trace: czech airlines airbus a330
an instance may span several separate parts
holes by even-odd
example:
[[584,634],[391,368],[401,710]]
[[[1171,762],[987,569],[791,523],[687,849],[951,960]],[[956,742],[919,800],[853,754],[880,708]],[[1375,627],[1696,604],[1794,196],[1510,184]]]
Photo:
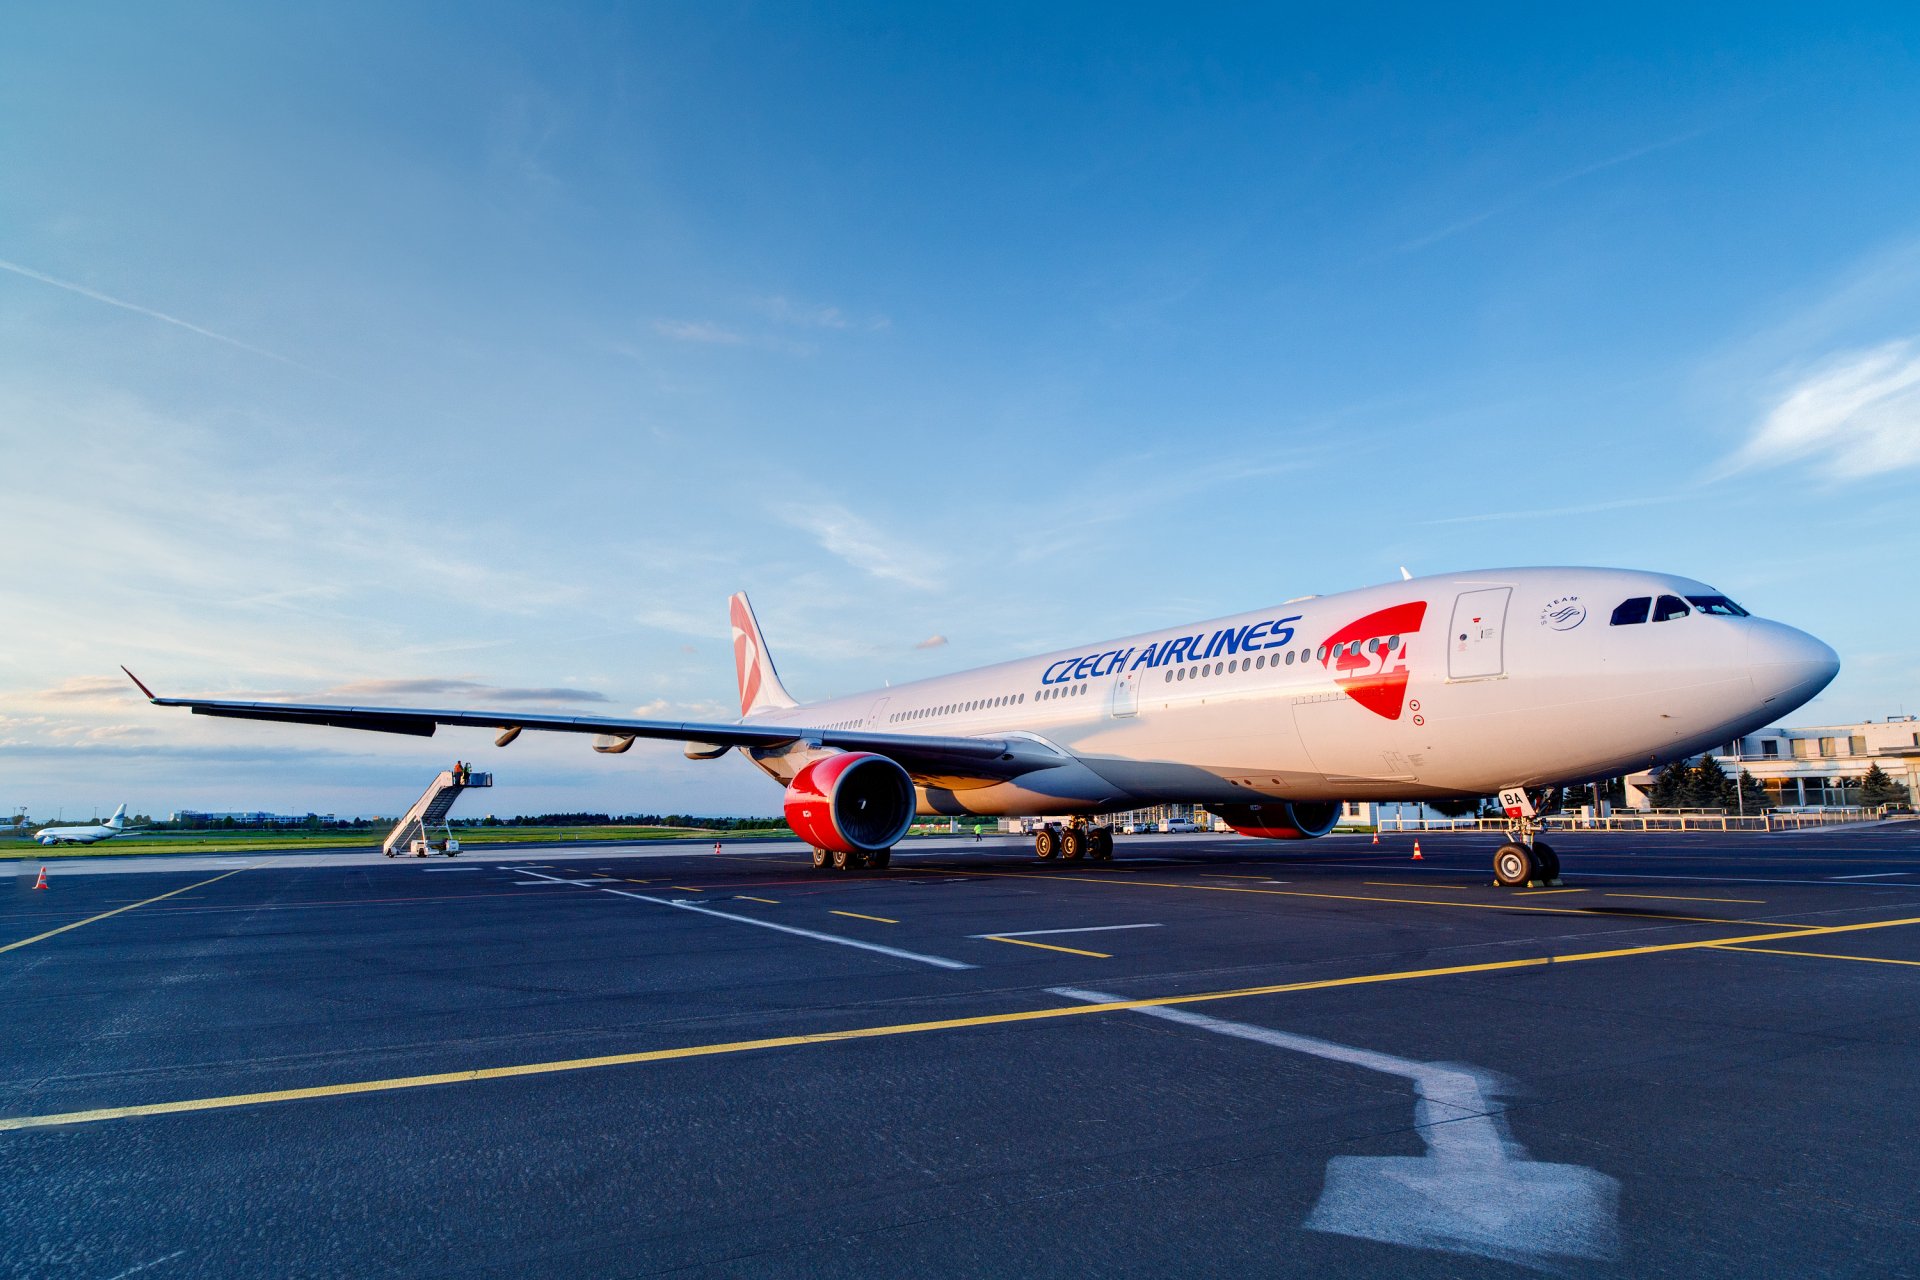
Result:
[[1836,652],[1808,633],[1753,616],[1704,583],[1666,574],[1591,568],[1522,568],[1408,579],[805,705],[783,688],[745,595],[729,602],[742,718],[716,723],[160,698],[140,686],[153,703],[211,715],[431,736],[440,725],[496,728],[503,747],[525,729],[596,734],[595,750],[617,754],[639,737],[684,740],[687,757],[707,760],[737,749],[785,787],[785,817],[822,866],[884,866],[915,815],[1076,815],[1065,830],[1035,837],[1040,858],[1111,857],[1112,830],[1089,820],[1105,813],[1169,802],[1202,804],[1248,836],[1302,840],[1330,832],[1342,802],[1501,796],[1514,830],[1495,858],[1496,879],[1510,886],[1555,876],[1558,859],[1534,835],[1534,797],[1543,789],[1619,775],[1709,749],[1777,721],[1821,691],[1839,671]]

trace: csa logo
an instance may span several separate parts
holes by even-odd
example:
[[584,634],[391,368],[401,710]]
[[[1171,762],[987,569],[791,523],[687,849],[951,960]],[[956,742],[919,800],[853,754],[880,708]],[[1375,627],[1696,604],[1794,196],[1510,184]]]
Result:
[[1569,631],[1579,626],[1587,618],[1587,610],[1576,595],[1566,595],[1550,601],[1541,612],[1539,624],[1557,631]]
[[[1399,720],[1404,708],[1409,672],[1404,638],[1419,632],[1427,606],[1426,601],[1416,601],[1387,608],[1353,621],[1327,638],[1329,656],[1320,660],[1335,673],[1335,682],[1346,694],[1368,710],[1388,720]],[[1404,639],[1393,651],[1360,643],[1397,635]]]

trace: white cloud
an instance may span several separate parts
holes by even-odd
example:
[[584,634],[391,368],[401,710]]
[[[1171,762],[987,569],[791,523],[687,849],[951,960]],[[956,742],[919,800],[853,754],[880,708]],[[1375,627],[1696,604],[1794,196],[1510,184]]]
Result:
[[797,327],[876,332],[891,328],[891,318],[878,314],[861,317],[850,316],[837,306],[798,303],[783,296],[774,296],[758,300],[755,305],[758,310],[778,323]]
[[742,346],[748,341],[745,336],[709,321],[662,320],[654,320],[652,327],[656,333],[675,340],[714,345]]
[[1727,463],[1727,472],[1804,462],[1830,480],[1851,480],[1920,465],[1920,339],[1903,339],[1873,348],[1842,353],[1799,376],[1784,392],[1747,442]]
[[933,634],[912,646],[917,650],[931,650],[944,647],[949,643],[948,638],[941,634]]
[[888,536],[856,513],[834,504],[817,504],[780,513],[786,522],[814,536],[825,549],[848,564],[875,577],[926,590],[936,590],[938,566],[934,557],[905,544],[900,538]]
[[64,700],[85,700],[105,698],[117,699],[138,696],[130,681],[121,676],[80,676],[67,679],[57,686],[39,691],[37,697]]

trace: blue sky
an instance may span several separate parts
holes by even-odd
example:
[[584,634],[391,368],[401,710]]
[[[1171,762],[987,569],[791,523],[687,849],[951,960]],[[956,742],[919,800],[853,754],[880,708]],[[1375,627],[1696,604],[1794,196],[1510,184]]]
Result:
[[1538,10],[1177,11],[1127,6],[692,4],[668,6],[12,6],[0,32],[0,449],[8,479],[0,545],[0,803],[43,814],[186,807],[393,812],[443,760],[472,755],[500,771],[496,810],[773,812],[778,791],[742,762],[686,763],[670,745],[602,759],[578,741],[415,740],[215,722],[144,708],[116,680],[123,661],[160,690],[719,716],[733,699],[724,596],[747,588],[795,694],[821,696],[1416,572],[1541,562],[1626,565],[1688,573],[1836,645],[1846,667],[1799,723],[1919,711],[1914,492],[1920,458],[1920,22],[1905,12]]

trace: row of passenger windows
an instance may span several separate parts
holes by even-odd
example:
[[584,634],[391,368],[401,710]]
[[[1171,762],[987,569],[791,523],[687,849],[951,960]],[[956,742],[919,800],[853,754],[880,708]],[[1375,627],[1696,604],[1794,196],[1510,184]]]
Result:
[[[1317,658],[1322,661],[1348,654],[1394,652],[1402,646],[1402,636],[1394,635],[1332,646],[1306,647],[1284,653],[1244,658],[1167,670],[1162,678],[1168,683],[1225,674],[1305,663]],[[1023,704],[1028,696],[1023,693],[894,713],[888,717],[891,723],[905,723],[932,717]],[[1091,686],[1085,683],[1052,686],[1038,691],[1033,695],[1035,701],[1085,695]]]
[[1026,702],[1026,694],[1009,694],[995,697],[952,704],[946,704],[890,714],[888,722],[895,723],[910,722],[936,716],[957,714],[985,709],[1016,705]]
[[1728,598],[1720,595],[1689,596],[1684,599],[1674,595],[1663,594],[1657,597],[1648,596],[1629,598],[1616,607],[1611,618],[1611,625],[1618,626],[1667,621],[1687,616],[1695,610],[1704,615],[1730,617],[1748,617],[1748,612]]

